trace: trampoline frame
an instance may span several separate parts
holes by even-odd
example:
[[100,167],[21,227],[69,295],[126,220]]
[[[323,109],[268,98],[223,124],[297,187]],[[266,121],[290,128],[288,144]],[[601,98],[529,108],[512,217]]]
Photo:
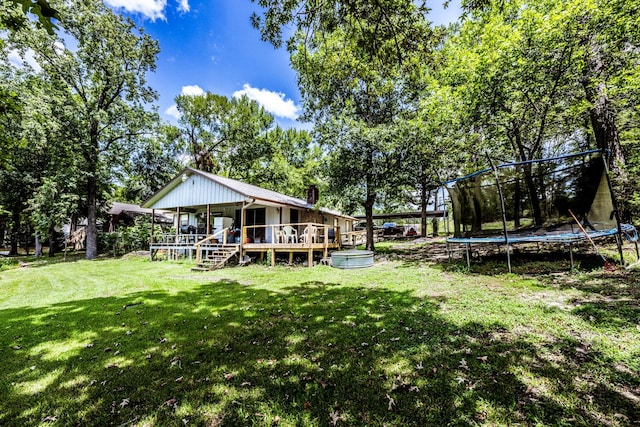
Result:
[[[563,243],[569,246],[571,269],[574,269],[573,245],[577,243],[582,243],[591,240],[599,239],[611,236],[616,236],[617,243],[621,246],[619,230],[617,227],[606,230],[587,231],[588,237],[582,231],[550,234],[516,233],[511,233],[506,236],[468,237],[451,237],[446,239],[447,251],[451,262],[451,253],[453,252],[450,248],[451,244],[465,245],[466,262],[469,269],[471,268],[470,256],[472,244],[493,244],[506,246],[507,257],[509,268],[509,272],[511,272],[510,250],[512,245],[523,243]],[[640,254],[638,246],[638,233],[636,228],[630,224],[620,224],[620,228],[627,240],[635,244],[636,255],[640,261]]]

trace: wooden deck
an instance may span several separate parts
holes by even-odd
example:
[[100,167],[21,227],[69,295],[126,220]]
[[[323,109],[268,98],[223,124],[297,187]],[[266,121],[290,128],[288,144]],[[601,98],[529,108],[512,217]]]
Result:
[[[329,251],[340,250],[343,245],[354,245],[362,236],[361,232],[352,232],[341,234],[339,228],[334,228],[324,224],[302,223],[298,224],[286,224],[251,226],[243,227],[240,236],[230,236],[227,228],[211,235],[201,234],[164,234],[152,236],[152,242],[150,246],[150,255],[152,260],[159,251],[165,251],[169,260],[174,260],[186,256],[198,264],[217,250],[235,248],[240,259],[249,254],[256,254],[262,258],[265,254],[270,253],[272,267],[275,263],[277,254],[285,253],[289,254],[289,262],[293,263],[294,254],[303,254],[307,256],[309,266],[313,266],[313,258],[317,253],[326,259],[329,255]],[[261,236],[254,238],[259,242],[253,242],[249,236]],[[289,230],[292,234],[284,232]]]
[[342,246],[338,243],[331,243],[325,243],[253,243],[244,244],[242,248],[244,253],[260,253],[262,257],[266,253],[271,252],[271,265],[275,266],[276,257],[278,253],[287,253],[289,256],[289,263],[293,265],[293,258],[295,253],[304,254],[307,256],[309,267],[313,266],[313,259],[314,253],[321,253],[323,258],[327,258],[329,254],[329,250],[339,250]]

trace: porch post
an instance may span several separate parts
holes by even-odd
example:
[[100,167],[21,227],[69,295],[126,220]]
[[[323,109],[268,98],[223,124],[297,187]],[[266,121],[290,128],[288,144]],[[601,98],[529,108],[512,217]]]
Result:
[[154,238],[155,218],[155,209],[152,209],[152,213],[150,233],[150,260],[153,261],[153,251],[151,247],[151,246],[154,242]]
[[[206,232],[207,236],[211,234],[211,227],[210,220],[211,212],[211,208],[210,204],[207,204],[207,209],[206,216],[207,214],[206,221]],[[227,241],[223,242],[226,243],[226,242]]]
[[154,234],[155,220],[155,209],[152,209],[151,221],[150,238],[150,243],[153,243]]
[[[329,240],[328,242],[329,237],[328,232],[329,228],[327,224],[324,227],[323,250],[323,257],[327,259],[328,253],[328,246]],[[334,230],[335,230],[335,226],[334,225]],[[335,231],[334,232],[335,235]]]
[[177,211],[176,228],[176,237],[179,233],[181,224],[180,225],[181,218],[180,216],[181,212],[180,207],[177,207]]

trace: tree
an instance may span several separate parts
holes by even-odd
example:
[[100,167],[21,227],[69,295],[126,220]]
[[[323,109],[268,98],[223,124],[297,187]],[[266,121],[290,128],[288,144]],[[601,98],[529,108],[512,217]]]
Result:
[[242,167],[246,172],[243,178],[246,182],[296,197],[305,198],[308,187],[313,184],[322,189],[320,194],[324,194],[324,189],[319,170],[324,154],[319,146],[313,142],[310,134],[306,130],[284,129],[277,126],[265,134],[264,142],[268,147],[269,156],[264,157],[250,167]]
[[118,174],[121,184],[116,190],[116,200],[127,201],[134,203],[141,203],[147,200],[161,188],[184,167],[181,158],[182,152],[177,144],[178,134],[178,129],[173,126],[164,124],[158,126],[149,134],[139,139],[127,162],[125,162]]
[[[558,148],[558,143],[579,131],[582,112],[575,84],[577,80],[575,69],[580,60],[575,41],[578,35],[578,23],[575,19],[575,10],[555,2],[543,1],[533,3],[514,1],[480,13],[474,18],[464,22],[459,33],[449,44],[449,77],[452,84],[464,87],[466,121],[471,131],[492,145],[483,145],[478,157],[490,154],[501,158],[501,152],[512,152],[510,157],[525,162],[569,149],[566,145]],[[536,185],[536,174],[543,172],[539,164],[537,171],[532,163],[524,163],[522,167],[530,206],[535,225],[542,225],[543,218],[541,201],[546,192]]]
[[190,156],[193,166],[198,169],[237,178],[245,178],[258,159],[268,156],[270,147],[265,142],[265,134],[273,126],[274,118],[256,102],[245,97],[231,98],[207,92],[203,95],[180,95],[175,99],[177,108],[180,113],[179,124],[180,142]]
[[293,68],[297,71],[305,110],[305,118],[314,121],[316,137],[329,153],[329,177],[344,196],[343,201],[345,206],[356,199],[364,209],[367,219],[367,248],[373,250],[373,208],[379,195],[388,190],[393,192],[401,161],[402,150],[397,150],[397,134],[394,130],[394,122],[401,112],[411,108],[420,90],[421,65],[427,60],[434,39],[425,16],[427,8],[409,0],[329,2],[260,0],[259,4],[268,9],[263,16],[253,15],[252,20],[255,27],[260,28],[263,38],[278,46],[282,43],[281,27],[293,22],[299,32],[286,43],[291,54]]
[[316,169],[322,154],[317,146],[313,146],[308,132],[292,129],[284,130],[274,125],[274,117],[256,102],[244,96],[230,98],[208,92],[202,95],[181,95],[176,98],[176,105],[181,115],[178,126],[175,130],[179,144],[191,159],[191,164],[198,169],[241,180],[248,183],[293,195],[303,197],[308,185],[318,181]]
[[[464,155],[466,151],[461,143],[465,138],[460,133],[455,122],[458,101],[451,92],[451,88],[443,85],[442,72],[441,67],[434,67],[428,78],[429,84],[423,93],[416,113],[403,120],[401,127],[402,142],[405,146],[406,156],[401,169],[404,173],[404,197],[411,205],[419,207],[421,212],[421,235],[425,238],[427,229],[427,209],[432,193],[434,197],[434,208],[438,208],[437,193],[442,181],[454,177],[460,163],[464,162]],[[437,220],[434,220],[434,234],[437,234]]]
[[[82,159],[78,166],[85,180],[83,187],[86,200],[87,233],[86,256],[90,260],[97,256],[97,235],[96,222],[101,188],[109,182],[111,172],[132,149],[138,137],[144,133],[150,122],[156,120],[156,116],[147,111],[147,105],[156,98],[155,92],[146,85],[145,73],[155,69],[155,58],[159,51],[158,44],[134,25],[132,21],[115,14],[101,2],[85,2],[78,0],[65,3],[60,9],[60,24],[67,32],[66,37],[54,40],[42,32],[34,31],[19,35],[20,42],[34,49],[37,58],[47,76],[63,85],[71,102],[61,118],[69,129],[69,142]],[[77,46],[72,50],[63,46],[71,39]]]
[[589,120],[597,147],[608,151],[617,191],[622,205],[620,213],[625,220],[630,220],[631,213],[628,201],[633,197],[635,188],[628,174],[627,157],[635,156],[635,150],[624,149],[619,127],[620,115],[630,117],[637,104],[634,100],[638,97],[638,67],[640,40],[640,31],[637,24],[638,6],[635,2],[624,0],[604,1],[594,0],[581,7],[578,17],[582,28],[578,42],[583,54],[581,65],[581,81],[585,98],[589,105]]
[[[627,176],[626,157],[635,152],[626,148],[619,129],[620,117],[630,118],[637,98],[637,63],[639,56],[640,32],[635,22],[637,4],[624,0],[609,1],[591,0],[564,0],[560,2],[515,0],[506,1],[467,2],[470,10],[458,34],[449,44],[453,81],[460,87],[465,87],[466,111],[469,123],[487,139],[504,142],[512,148],[515,158],[525,160],[538,158],[562,150],[569,151],[596,147],[608,151],[618,190],[624,205],[633,193],[633,186]],[[530,202],[538,222],[540,208],[536,200],[545,198],[543,189],[535,190],[533,182],[541,167],[522,166]],[[621,214],[629,216],[629,212],[624,207]]]

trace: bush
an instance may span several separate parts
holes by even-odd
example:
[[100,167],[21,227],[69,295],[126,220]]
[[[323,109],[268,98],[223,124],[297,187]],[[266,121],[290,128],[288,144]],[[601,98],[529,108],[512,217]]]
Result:
[[[109,233],[104,233],[99,236],[98,244],[100,252],[110,253],[114,255],[119,255],[138,250],[148,250],[150,242],[150,234],[151,218],[147,216],[139,216],[134,219],[134,224],[129,226],[120,226],[117,232]],[[154,232],[161,235],[162,231],[160,226],[156,226]]]
[[0,270],[6,269],[8,268],[12,268],[18,265],[19,260],[16,258],[0,258]]

